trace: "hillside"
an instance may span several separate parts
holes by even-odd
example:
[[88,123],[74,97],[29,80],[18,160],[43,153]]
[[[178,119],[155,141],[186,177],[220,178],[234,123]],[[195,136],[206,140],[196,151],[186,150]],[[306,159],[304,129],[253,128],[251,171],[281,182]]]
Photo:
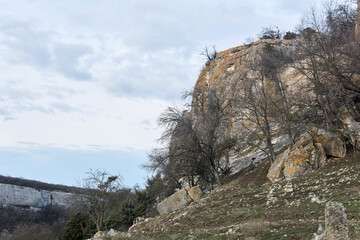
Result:
[[272,184],[265,177],[270,164],[266,161],[256,169],[210,193],[205,195],[200,204],[193,203],[188,207],[170,214],[156,217],[132,227],[130,231],[131,237],[118,237],[113,239],[224,239],[245,239],[249,240],[260,239],[266,240],[295,239],[310,239],[317,230],[319,224],[324,225],[324,208],[327,201],[339,201],[345,205],[351,239],[360,239],[360,156],[351,153],[344,159],[332,159],[325,168],[295,179],[289,183],[283,180],[276,184]]

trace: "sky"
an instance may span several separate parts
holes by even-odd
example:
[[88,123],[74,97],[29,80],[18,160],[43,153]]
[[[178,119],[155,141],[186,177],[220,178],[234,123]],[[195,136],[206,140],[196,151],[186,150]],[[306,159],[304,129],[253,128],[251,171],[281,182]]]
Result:
[[205,59],[199,54],[205,46],[215,46],[219,51],[240,45],[257,36],[263,27],[274,25],[285,31],[294,30],[303,15],[311,6],[317,5],[322,1],[314,0],[171,0],[63,0],[59,1],[39,0],[0,0],[0,175],[27,178],[56,184],[77,185],[90,169],[104,170],[112,174],[121,174],[125,187],[143,186],[149,173],[140,166],[147,162],[147,154],[157,145],[161,130],[157,124],[158,117],[167,107],[181,104],[182,92],[193,88]]

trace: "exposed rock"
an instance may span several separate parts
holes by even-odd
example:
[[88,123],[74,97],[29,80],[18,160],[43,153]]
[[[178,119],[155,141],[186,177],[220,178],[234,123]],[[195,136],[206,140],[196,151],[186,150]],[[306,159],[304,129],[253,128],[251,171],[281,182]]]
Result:
[[346,130],[345,134],[350,138],[351,142],[351,143],[355,148],[360,149],[360,122],[356,122],[349,112],[348,109],[344,108],[341,111],[340,119],[341,119],[344,124],[346,128]]
[[290,182],[286,182],[288,183],[284,186],[284,192],[289,193],[293,192],[294,190],[292,182],[288,181]]
[[316,169],[320,166],[325,164],[327,158],[324,149],[320,143],[313,144],[312,142],[305,141],[298,144],[295,144],[288,156],[285,160],[284,165],[284,176],[286,180],[290,180],[297,177],[305,174],[311,170]]
[[343,204],[335,202],[329,202],[326,204],[325,213],[325,227],[326,235],[325,239],[328,240],[349,240],[347,222],[347,216]]
[[324,166],[327,162],[327,155],[340,158],[344,157],[346,153],[346,149],[345,142],[337,135],[322,129],[316,129],[314,128],[309,132],[302,134],[299,140],[295,143],[293,147],[286,150],[280,155],[276,159],[269,169],[267,177],[272,183],[277,182],[283,179],[290,180],[294,178],[305,174],[311,170],[317,169]]
[[321,201],[314,193],[309,193],[309,197],[311,202],[313,203],[317,203],[320,204],[324,202],[325,201]]
[[329,155],[334,157],[341,158],[345,157],[346,153],[346,149],[345,142],[337,135],[333,133],[327,131],[323,129],[318,129],[314,128],[310,133],[314,139],[315,143],[321,143],[325,151],[326,155]]
[[188,194],[191,199],[195,202],[199,202],[200,199],[203,193],[199,186],[195,186],[193,187],[188,190]]
[[118,232],[116,230],[112,229],[111,229],[107,232],[107,236],[112,237],[116,236]]
[[[237,173],[244,173],[248,172],[258,165],[259,163],[268,158],[267,154],[260,150],[255,148],[251,152],[247,153],[242,156],[235,155],[231,156],[230,161],[231,172],[232,174]],[[272,140],[275,153],[279,153],[285,149],[290,146],[290,141],[287,135],[282,135]],[[243,152],[247,152],[246,148]],[[265,146],[262,146],[262,148],[265,148]],[[266,143],[264,141],[263,145]]]
[[69,205],[69,200],[73,194],[69,193],[55,191],[41,190],[36,189],[28,187],[19,186],[7,184],[0,184],[0,202],[1,206],[9,206],[26,207],[32,209],[40,209],[46,206],[50,205],[54,205],[65,206]]
[[169,197],[165,199],[157,205],[157,209],[160,214],[162,215],[167,214],[174,211],[181,209],[189,205],[191,199],[185,189],[183,189],[175,193]]
[[[103,240],[111,238],[117,236],[118,238],[121,234],[117,231],[113,229],[108,230],[110,231],[100,231],[95,234],[92,238],[86,240]],[[127,235],[126,233],[124,237],[127,237]]]
[[[284,50],[294,48],[295,41],[289,40],[276,40],[268,39],[266,40],[259,40],[250,44],[229,49],[218,53],[215,59],[208,62],[198,78],[195,88],[200,88],[204,86],[214,86],[218,87],[220,95],[225,98],[232,96],[236,96],[247,82],[242,80],[245,73],[252,77],[256,75],[253,71],[250,66],[254,59],[258,58],[264,47],[268,44]],[[237,143],[243,151],[234,150],[230,152],[230,157],[224,160],[225,164],[230,164],[231,174],[240,174],[248,172],[258,165],[258,164],[269,156],[258,148],[249,145],[248,137],[253,133],[248,130],[254,127],[250,126],[253,122],[249,120],[244,124],[248,127],[244,127],[243,112],[238,106],[230,104],[231,106],[229,110],[234,113],[224,128],[224,136],[230,136],[236,138],[240,136],[243,141]],[[288,147],[290,142],[287,135],[283,134],[276,124],[271,124],[272,132],[277,132],[273,135],[280,136],[272,141],[276,153],[280,153]],[[292,87],[298,84],[302,77],[300,74],[295,75],[295,69],[286,71],[285,77],[287,82]],[[191,112],[191,117],[195,119],[198,117],[196,112],[193,108]],[[259,139],[259,145],[265,144],[265,139]]]
[[286,157],[287,159],[290,152],[290,149],[286,149],[281,155],[277,157],[275,161],[271,166],[268,172],[267,177],[270,181],[274,183],[279,181],[283,179],[284,177],[284,164]]
[[347,216],[343,204],[336,202],[329,202],[326,204],[325,211],[325,230],[326,231],[322,232],[322,227],[319,227],[319,228],[318,232],[314,234],[313,240],[349,240],[350,238],[349,237],[347,223]]
[[278,200],[278,198],[274,197],[274,191],[275,189],[273,188],[272,187],[267,195],[267,200],[266,205],[270,205],[276,203]]

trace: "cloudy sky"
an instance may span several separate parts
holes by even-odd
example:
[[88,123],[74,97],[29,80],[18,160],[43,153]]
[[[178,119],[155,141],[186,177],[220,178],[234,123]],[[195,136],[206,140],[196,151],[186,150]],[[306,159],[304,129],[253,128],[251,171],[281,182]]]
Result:
[[284,30],[294,30],[305,10],[321,1],[311,0],[169,0],[0,0],[0,68],[1,72],[0,91],[0,174],[76,186],[76,181],[83,178],[86,170],[99,168],[124,177],[124,186],[133,187],[136,183],[143,185],[148,174],[139,166],[147,161],[146,156],[157,143],[161,130],[157,126],[156,121],[160,113],[168,106],[179,104],[181,94],[194,85],[204,60],[199,54],[204,47],[215,45],[218,51],[243,44],[250,37],[255,38],[264,26],[275,25]]

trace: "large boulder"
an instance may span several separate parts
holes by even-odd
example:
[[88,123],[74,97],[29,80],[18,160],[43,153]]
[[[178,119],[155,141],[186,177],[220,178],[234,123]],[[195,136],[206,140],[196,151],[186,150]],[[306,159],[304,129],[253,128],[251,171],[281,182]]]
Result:
[[341,158],[345,157],[346,153],[346,149],[345,142],[337,135],[333,133],[327,131],[323,129],[319,129],[315,128],[310,132],[310,134],[313,138],[315,143],[321,143],[325,151],[326,155],[328,155],[334,157]]
[[345,156],[346,150],[345,142],[341,138],[335,134],[322,129],[313,128],[312,130],[301,135],[299,139],[294,145],[293,147],[289,148],[279,155],[269,169],[267,177],[272,182],[277,182],[283,179],[290,180],[294,178],[305,174],[311,170],[314,170],[320,168],[326,164],[327,160],[327,156],[329,156],[341,158]]
[[191,199],[195,202],[199,202],[200,199],[203,193],[199,186],[195,186],[193,187],[188,190],[188,194]]
[[277,157],[275,161],[271,166],[268,172],[267,177],[270,181],[274,183],[279,181],[283,179],[284,177],[284,165],[285,159],[287,159],[290,152],[290,148],[286,150],[283,153]]
[[292,149],[287,157],[284,162],[284,176],[286,180],[290,180],[297,177],[305,174],[311,170],[316,169],[325,164],[327,158],[322,144],[318,143],[309,142],[305,141],[297,146],[295,145]]
[[174,211],[179,210],[188,206],[191,201],[191,199],[185,189],[183,189],[175,193],[169,197],[165,199],[157,205],[157,209],[161,216],[162,215],[167,214]]

